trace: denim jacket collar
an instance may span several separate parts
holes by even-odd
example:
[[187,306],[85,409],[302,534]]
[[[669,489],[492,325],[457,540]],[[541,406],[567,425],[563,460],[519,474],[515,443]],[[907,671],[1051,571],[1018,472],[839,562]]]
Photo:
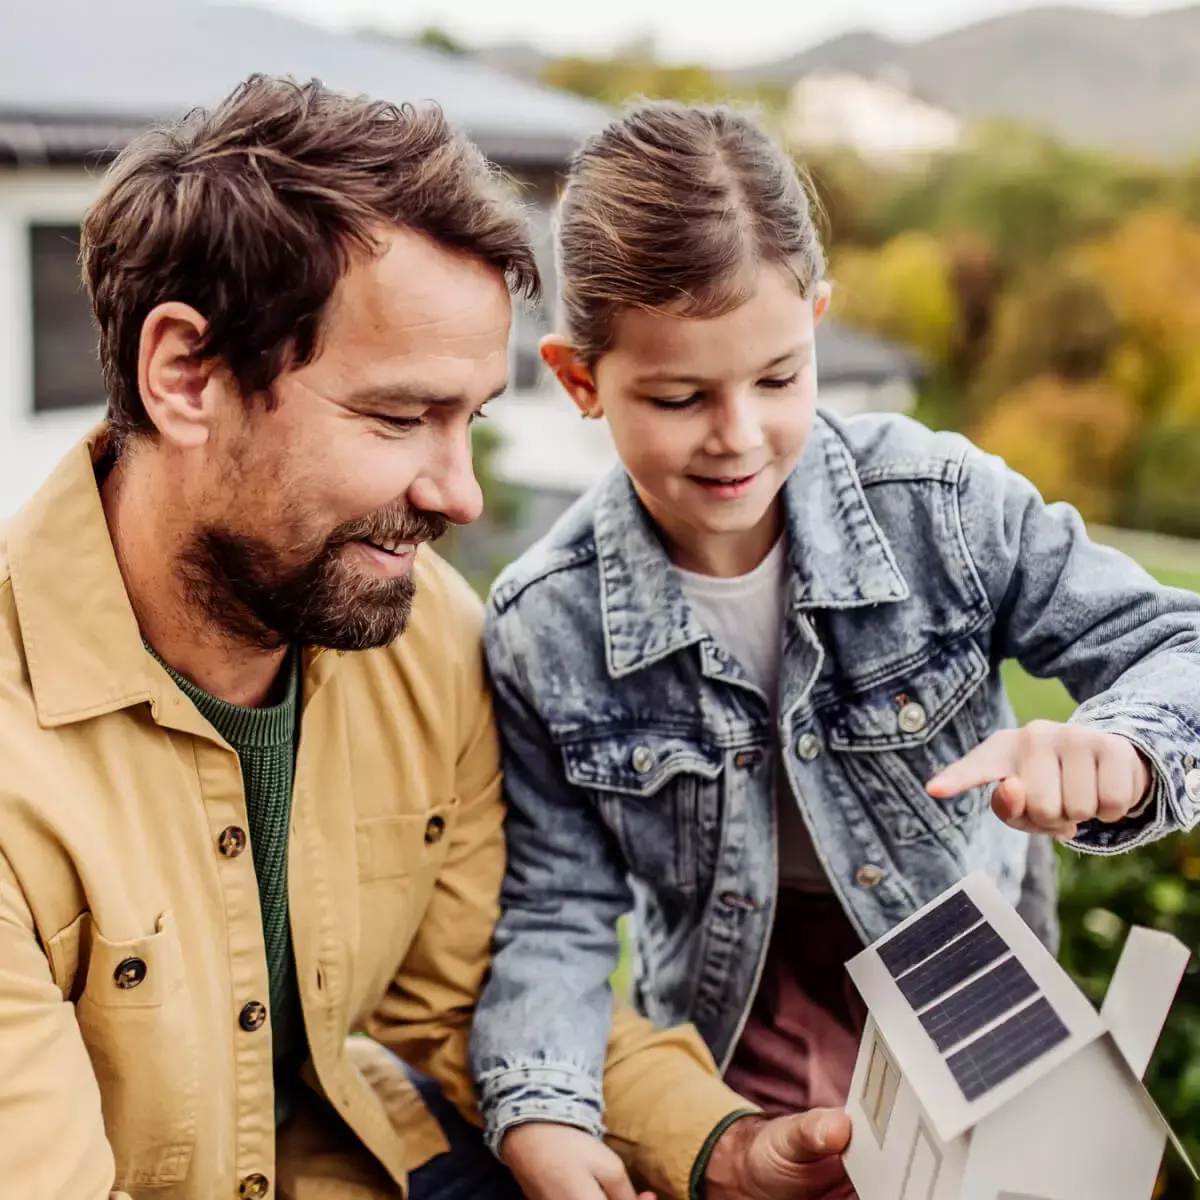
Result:
[[[867,503],[850,451],[834,429],[818,415],[805,453],[784,486],[783,497],[793,579],[792,607],[796,610],[857,607],[906,599],[910,593],[890,547]],[[608,672],[613,679],[631,674],[705,638],[706,634],[687,602],[677,576],[626,471],[617,468],[602,486],[596,502],[594,522]]]

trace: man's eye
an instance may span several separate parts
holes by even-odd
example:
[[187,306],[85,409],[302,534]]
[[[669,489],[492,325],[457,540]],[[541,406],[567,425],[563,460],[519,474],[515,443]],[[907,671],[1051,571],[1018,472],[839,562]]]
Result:
[[421,424],[420,418],[406,417],[401,417],[393,415],[377,414],[371,414],[373,420],[394,431],[403,431],[413,429]]

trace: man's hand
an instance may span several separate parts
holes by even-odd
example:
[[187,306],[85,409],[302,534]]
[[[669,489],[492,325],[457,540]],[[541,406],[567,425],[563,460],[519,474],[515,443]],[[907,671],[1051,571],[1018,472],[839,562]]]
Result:
[[1016,828],[1032,833],[1048,833],[1066,841],[1076,836],[1079,823],[1093,819],[1110,823],[1123,819],[1145,799],[1152,782],[1152,772],[1137,748],[1122,736],[1049,721],[1034,721],[1021,729],[1000,731],[929,781],[927,789],[934,798],[946,799],[975,786],[997,781],[992,804],[997,817]]
[[559,1124],[532,1122],[514,1127],[505,1135],[501,1144],[501,1158],[510,1169],[528,1200],[655,1200],[653,1194],[636,1192],[619,1157],[596,1138],[580,1129]]
[[848,1180],[840,1156],[849,1143],[851,1130],[849,1118],[841,1110],[815,1109],[799,1115],[778,1118],[746,1117],[733,1123],[717,1141],[705,1177],[705,1200],[854,1200],[855,1194]]

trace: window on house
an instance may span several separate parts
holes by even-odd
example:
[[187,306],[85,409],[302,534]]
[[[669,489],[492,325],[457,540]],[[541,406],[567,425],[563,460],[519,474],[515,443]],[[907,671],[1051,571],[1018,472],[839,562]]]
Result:
[[918,1124],[915,1141],[906,1176],[901,1200],[933,1200],[942,1158],[933,1140],[923,1125]]
[[884,1142],[897,1095],[900,1079],[900,1072],[877,1032],[874,1038],[863,1098],[863,1107],[880,1144]]
[[82,285],[78,262],[79,226],[63,224],[35,224],[29,227],[29,251],[32,321],[33,407],[37,413],[102,405],[104,396],[97,355],[97,336],[87,295]]

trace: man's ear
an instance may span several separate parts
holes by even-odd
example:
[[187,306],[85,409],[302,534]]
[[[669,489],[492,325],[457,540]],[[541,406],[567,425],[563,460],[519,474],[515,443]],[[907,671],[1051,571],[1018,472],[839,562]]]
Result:
[[828,310],[832,293],[832,282],[823,279],[818,285],[814,297],[814,324],[818,324]]
[[548,335],[541,340],[539,347],[541,357],[577,406],[584,418],[600,418],[603,414],[603,408],[598,396],[592,372],[579,358],[573,345],[567,340],[556,335]]
[[221,398],[215,363],[201,359],[198,354],[207,326],[205,319],[194,309],[184,303],[168,302],[157,306],[147,314],[141,330],[138,361],[138,385],[145,412],[163,439],[181,448],[195,448],[209,440]]

